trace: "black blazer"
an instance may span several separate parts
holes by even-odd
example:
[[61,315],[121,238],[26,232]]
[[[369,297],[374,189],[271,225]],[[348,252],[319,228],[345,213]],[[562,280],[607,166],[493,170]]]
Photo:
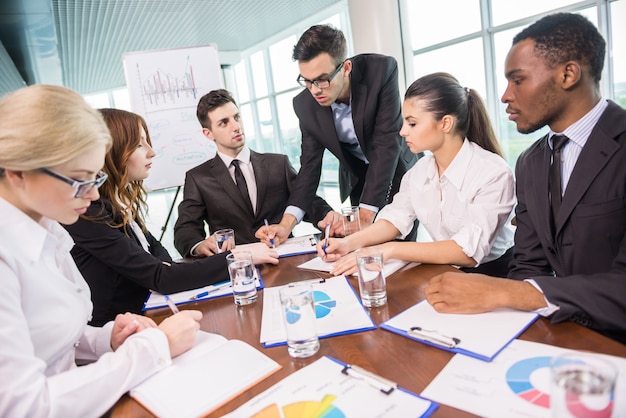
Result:
[[[76,243],[71,252],[80,271],[90,287],[93,306],[93,315],[90,325],[101,326],[114,319],[117,313],[131,312],[139,314],[151,289],[166,294],[197,288],[229,279],[225,257],[227,253],[184,263],[173,263],[167,251],[149,232],[145,234],[150,247],[150,253],[145,252],[131,228],[127,228],[128,236],[119,228],[110,228],[112,209],[109,201],[102,199],[92,202],[87,212],[88,216],[103,217],[102,221],[91,221],[81,218],[73,225],[64,225]],[[169,262],[171,266],[164,265],[162,261]]]
[[562,206],[555,221],[556,239],[552,238],[550,231],[548,189],[548,174],[550,162],[550,150],[547,136],[536,142],[519,157],[516,169],[518,206],[516,210],[517,222],[514,259],[509,277],[517,279],[534,278],[549,300],[561,307],[552,317],[553,322],[570,320],[599,331],[626,343],[626,111],[612,101],[608,106],[594,128],[575,166],[563,197]]
[[[235,232],[235,240],[237,244],[259,242],[254,233],[264,224],[264,218],[271,224],[279,223],[286,208],[296,174],[286,155],[269,153],[263,154],[250,150],[250,158],[255,175],[257,190],[256,214],[251,213],[223,161],[217,155],[212,159],[188,171],[186,175],[183,200],[178,207],[178,216],[174,231],[174,243],[179,252],[184,256],[189,256],[191,248],[206,237],[204,222],[208,225],[211,232],[225,228],[232,228]],[[313,207],[304,218],[316,222],[322,219],[332,208],[314,193]]]
[[[401,106],[399,95],[397,62],[394,58],[375,54],[362,54],[349,59],[353,63],[350,79],[352,114],[355,131],[361,147],[370,164],[366,166],[357,159],[348,154],[344,155],[335,129],[331,106],[320,106],[306,88],[293,99],[294,110],[299,119],[302,136],[301,166],[290,203],[305,210],[311,203],[311,197],[315,195],[320,179],[324,149],[329,149],[340,161],[339,183],[342,202],[350,195],[353,204],[363,203],[383,208],[398,190],[402,175],[417,162],[417,156],[413,154],[399,134],[402,126]],[[352,192],[356,189],[358,197]]]

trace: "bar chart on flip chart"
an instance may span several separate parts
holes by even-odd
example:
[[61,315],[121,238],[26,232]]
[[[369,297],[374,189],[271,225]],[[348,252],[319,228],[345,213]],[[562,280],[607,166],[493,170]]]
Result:
[[199,99],[208,92],[222,87],[221,73],[217,48],[212,44],[197,47],[129,52],[123,55],[124,68],[127,86],[129,91],[132,111],[141,115],[146,121],[156,155],[150,176],[146,180],[147,187],[152,190],[183,185],[186,171],[202,163],[215,155],[215,145],[202,135],[200,125],[196,117],[196,109]]

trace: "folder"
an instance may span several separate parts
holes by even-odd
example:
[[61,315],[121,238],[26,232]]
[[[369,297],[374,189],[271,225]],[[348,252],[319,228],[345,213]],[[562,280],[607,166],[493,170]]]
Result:
[[428,302],[424,300],[380,325],[381,328],[420,342],[450,351],[474,357],[488,362],[493,360],[497,354],[529,327],[538,317],[537,313],[508,309],[498,309],[491,312],[476,314],[445,314],[436,312]]
[[[169,298],[177,305],[180,305],[229,295],[233,296],[233,292],[230,280],[210,285],[195,289],[169,294]],[[144,303],[142,310],[143,311],[166,307],[168,306],[164,295],[156,291],[152,291]],[[264,288],[264,283],[259,272],[258,268],[254,268],[256,289],[259,290]]]
[[[407,416],[418,417],[428,417],[438,408],[438,404],[404,389],[384,378],[356,366],[350,366],[331,357],[325,356],[293,373],[224,417],[230,418],[267,417],[321,417],[360,417],[369,416],[394,418]],[[381,388],[392,387],[387,393]]]
[[[316,325],[319,338],[324,338],[376,329],[376,326],[369,315],[345,276],[338,276],[328,279],[304,280],[312,284],[314,293],[316,317]],[[284,313],[279,300],[279,291],[282,286],[265,288],[264,293],[260,337],[260,341],[266,348],[286,344],[286,334],[283,317]]]
[[256,349],[244,342],[237,340],[228,340],[220,335],[199,331],[196,340],[196,344],[192,349],[173,359],[171,365],[145,380],[130,391],[130,395],[155,415],[164,418],[182,418],[203,416],[211,412],[280,369],[280,365]]

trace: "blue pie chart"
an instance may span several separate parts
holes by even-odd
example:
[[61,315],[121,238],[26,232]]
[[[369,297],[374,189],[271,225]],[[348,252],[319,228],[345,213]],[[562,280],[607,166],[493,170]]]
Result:
[[314,293],[314,304],[315,308],[316,318],[322,318],[326,316],[330,313],[332,309],[336,307],[337,303],[336,301],[331,299],[327,293],[321,291],[315,290]]

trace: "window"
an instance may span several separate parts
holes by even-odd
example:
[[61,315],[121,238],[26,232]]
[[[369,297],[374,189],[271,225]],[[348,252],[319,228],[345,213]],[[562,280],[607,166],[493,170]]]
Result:
[[424,2],[416,0],[402,0],[401,9],[405,24],[403,30],[407,39],[411,39],[413,74],[407,74],[407,85],[420,76],[437,71],[446,71],[457,77],[462,85],[477,89],[485,101],[510,166],[514,166],[519,154],[544,133],[548,128],[526,135],[517,132],[515,124],[509,121],[500,99],[506,87],[504,75],[504,61],[515,35],[542,16],[556,12],[569,12],[580,13],[598,26],[598,22],[608,22],[608,27],[599,26],[609,48],[605,69],[601,87],[604,97],[616,101],[626,108],[626,29],[623,24],[626,20],[626,0],[588,0],[576,2],[571,0],[531,0],[524,2],[523,6],[515,7],[507,0],[442,0],[438,2]]

